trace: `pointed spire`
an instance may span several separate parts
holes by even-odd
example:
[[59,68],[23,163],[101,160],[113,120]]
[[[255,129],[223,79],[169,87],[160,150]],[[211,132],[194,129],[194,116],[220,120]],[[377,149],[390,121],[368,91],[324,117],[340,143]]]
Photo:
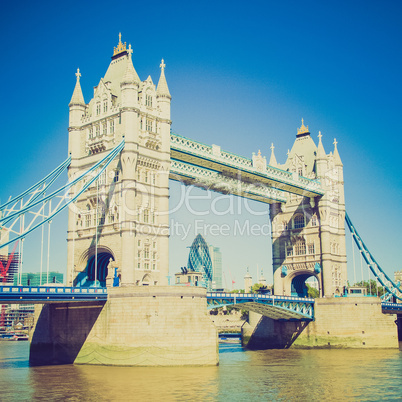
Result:
[[270,159],[269,164],[270,165],[274,167],[277,167],[277,163],[276,158],[274,152],[274,148],[275,148],[272,142],[270,149],[271,149],[271,155]]
[[162,59],[160,66],[161,70],[161,74],[159,80],[156,93],[157,93],[157,96],[163,96],[171,98],[167,83],[165,76],[164,70],[166,66],[164,62],[164,59]]
[[317,152],[317,159],[320,159],[325,157],[326,155],[322,142],[321,137],[322,139],[322,135],[320,130],[318,135],[319,141]]
[[342,164],[337,148],[337,142],[335,137],[333,142],[334,146],[334,151],[333,153],[335,165],[342,165]]
[[77,73],[75,74],[77,78],[76,84],[74,90],[69,106],[76,105],[84,105],[85,107],[85,103],[80,83],[80,78],[81,76],[80,71],[81,70],[77,69]]
[[124,76],[122,81],[127,83],[130,82],[140,83],[140,80],[138,75],[134,68],[132,61],[132,55],[133,51],[130,43],[127,51],[128,55],[126,71]]

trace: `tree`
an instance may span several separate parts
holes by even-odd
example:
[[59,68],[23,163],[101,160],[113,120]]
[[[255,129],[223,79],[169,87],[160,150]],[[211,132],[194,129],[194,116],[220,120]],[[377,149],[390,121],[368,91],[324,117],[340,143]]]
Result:
[[306,283],[306,284],[308,291],[307,293],[309,298],[318,298],[319,296],[319,290],[315,288],[310,286],[310,285]]
[[258,293],[258,290],[263,287],[265,286],[259,283],[256,283],[252,286],[251,291],[253,293]]
[[[365,287],[367,290],[367,294],[370,295],[377,296],[377,283],[375,280],[371,279],[370,282],[366,281],[361,281],[355,284],[354,286]],[[384,289],[382,286],[378,286],[378,296],[381,297],[385,292],[384,293]]]

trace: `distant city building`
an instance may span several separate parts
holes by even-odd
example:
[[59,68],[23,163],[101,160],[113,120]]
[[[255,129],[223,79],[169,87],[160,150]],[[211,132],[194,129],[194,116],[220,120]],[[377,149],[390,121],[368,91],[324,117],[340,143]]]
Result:
[[252,277],[249,273],[249,269],[247,267],[247,272],[245,276],[244,277],[244,289],[245,293],[251,293],[252,285]]
[[[64,275],[61,273],[52,271],[48,273],[44,271],[42,274],[38,273],[21,273],[21,286],[38,286],[48,284],[46,283],[53,284],[63,284]],[[18,279],[16,275],[14,278],[14,285],[18,285]]]
[[[9,231],[5,228],[1,227],[0,230],[0,244],[3,244],[9,241]],[[0,257],[3,257],[8,255],[8,246],[7,246],[0,249]],[[2,217],[2,213],[0,210],[0,218]]]
[[[399,281],[400,284],[402,284],[402,270],[398,271],[395,271],[394,274],[394,281],[397,285]],[[402,292],[399,292],[396,294],[401,295],[402,295]]]
[[[0,284],[13,284],[15,279],[17,278],[18,269],[19,261],[19,253],[10,254],[0,255]],[[4,250],[0,250],[0,252]]]
[[219,289],[223,289],[222,278],[222,255],[220,251],[220,248],[209,245],[209,250],[210,256],[212,263],[213,272],[212,287],[213,290]]
[[219,248],[211,245],[208,245],[202,235],[198,234],[191,245],[189,255],[187,267],[187,272],[197,272],[202,274],[202,286],[206,286],[208,290],[218,289],[222,289],[222,256]]
[[259,284],[264,285],[262,286],[266,286],[267,285],[266,280],[263,274],[263,270],[261,270],[261,275],[259,280]]
[[24,304],[20,305],[16,304],[6,305],[2,312],[2,317],[0,325],[0,329],[10,328],[14,328],[18,324],[23,324],[24,327],[26,319],[32,319],[34,311],[34,304]]

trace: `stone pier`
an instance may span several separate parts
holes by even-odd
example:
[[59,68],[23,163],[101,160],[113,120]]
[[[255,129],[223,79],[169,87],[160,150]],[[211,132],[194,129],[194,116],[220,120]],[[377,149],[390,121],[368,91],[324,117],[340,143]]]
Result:
[[36,306],[35,315],[36,324],[31,340],[30,365],[70,364],[121,365],[128,366],[171,366],[194,365],[218,365],[218,338],[216,329],[207,314],[205,289],[193,287],[134,287],[108,288],[108,301],[104,303],[56,303]]
[[398,313],[396,322],[398,331],[398,336],[399,350],[402,351],[402,314],[399,314]]
[[243,344],[251,349],[268,349],[296,347],[303,348],[398,348],[398,334],[400,348],[402,331],[396,325],[396,315],[382,313],[380,299],[373,297],[342,297],[336,298],[320,298],[315,300],[315,320],[311,322],[276,321],[256,313],[250,312],[249,322],[242,326]]

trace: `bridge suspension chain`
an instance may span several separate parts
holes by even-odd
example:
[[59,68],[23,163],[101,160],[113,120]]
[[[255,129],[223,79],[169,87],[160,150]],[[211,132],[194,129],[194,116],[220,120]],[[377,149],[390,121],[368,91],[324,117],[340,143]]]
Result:
[[[19,195],[0,206],[0,229],[8,234],[8,238],[0,242],[0,249],[7,246],[16,241],[24,238],[36,229],[49,222],[56,216],[77,200],[99,177],[104,172],[106,168],[123,149],[125,144],[124,139],[115,147],[106,156],[84,172],[79,174],[66,184],[46,195],[46,192],[63,171],[71,164],[71,158],[67,159],[43,179]],[[74,194],[71,188],[81,182],[83,183],[80,189]],[[58,200],[53,208],[50,207],[51,200]],[[45,212],[45,205],[49,205],[49,209],[48,213]],[[26,225],[25,222],[26,217],[32,218]],[[18,221],[20,224],[20,229],[14,229],[17,225]],[[25,196],[27,199],[24,203]]]
[[386,300],[390,299],[392,296],[402,301],[401,293],[402,295],[402,290],[399,283],[394,283],[379,265],[373,256],[368,249],[354,226],[347,213],[345,215],[345,219],[351,234],[359,250],[361,255],[378,282],[385,288],[388,293],[384,296]]

